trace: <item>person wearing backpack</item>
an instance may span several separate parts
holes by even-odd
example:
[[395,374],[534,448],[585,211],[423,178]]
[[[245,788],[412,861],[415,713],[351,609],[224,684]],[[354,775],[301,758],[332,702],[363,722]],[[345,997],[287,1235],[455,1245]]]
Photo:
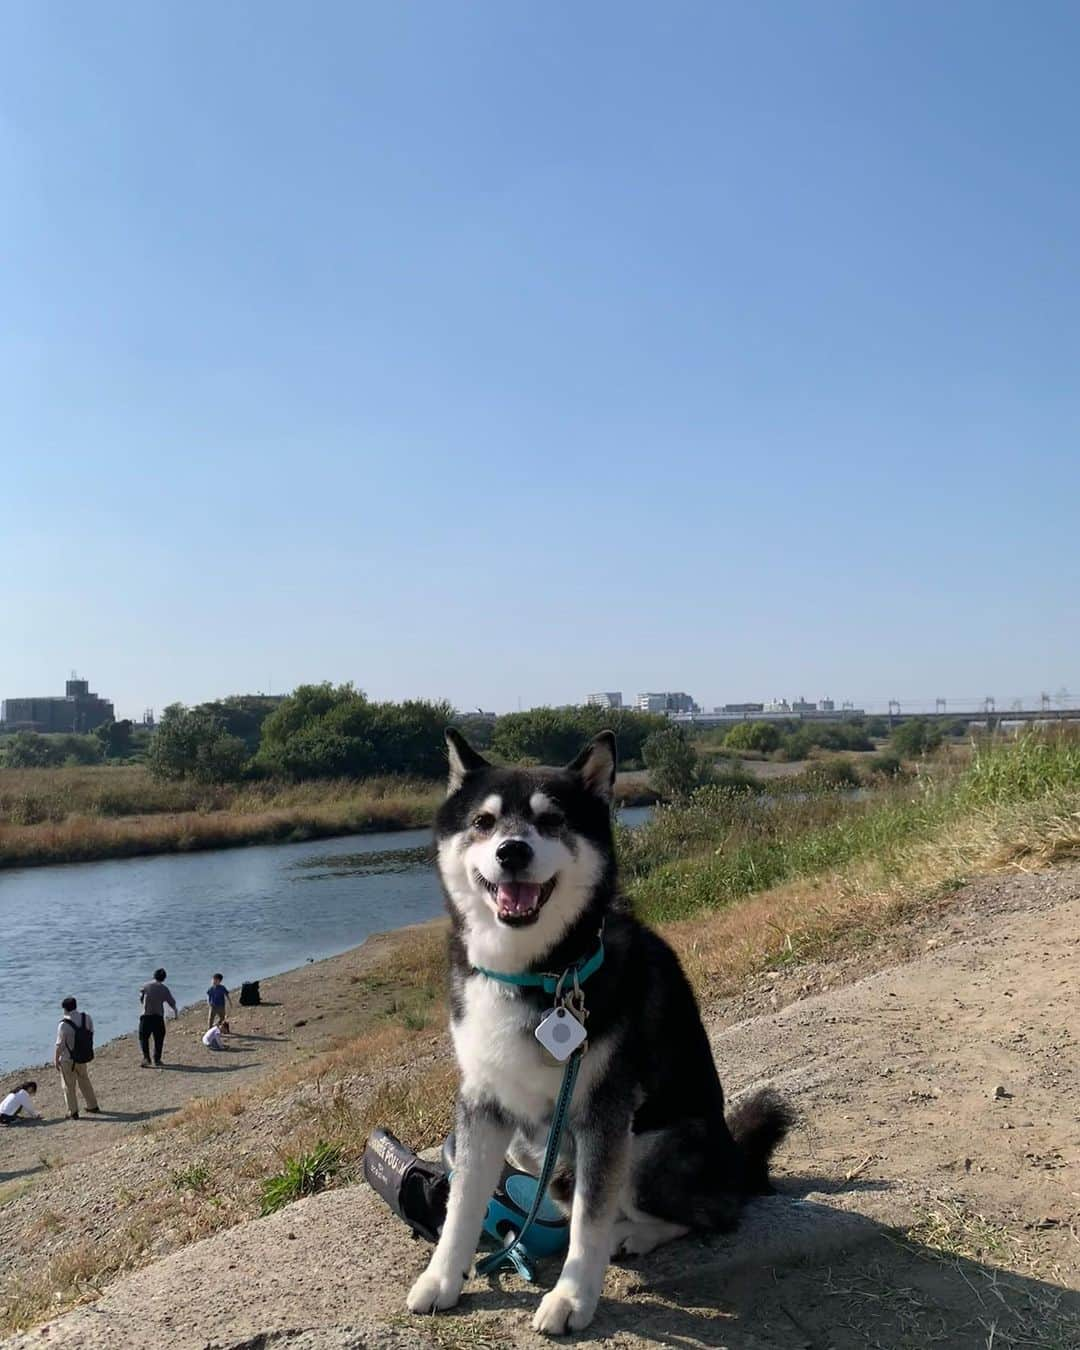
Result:
[[73,996],[62,999],[63,1018],[58,1025],[54,1061],[62,1080],[69,1118],[79,1119],[79,1108],[76,1089],[80,1089],[88,1113],[98,1113],[100,1109],[86,1066],[94,1058],[93,1041],[93,1021],[88,1013],[77,1011],[77,1001]]

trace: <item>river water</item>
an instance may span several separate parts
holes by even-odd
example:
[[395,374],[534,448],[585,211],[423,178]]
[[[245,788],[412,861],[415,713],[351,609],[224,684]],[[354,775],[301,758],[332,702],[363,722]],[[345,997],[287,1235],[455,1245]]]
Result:
[[[362,835],[290,845],[272,845],[0,872],[0,1073],[50,1060],[61,998],[72,993],[93,1014],[98,1044],[135,1028],[139,1011],[137,991],[159,964],[168,970],[168,984],[181,1006],[204,999],[212,972],[221,971],[229,988],[342,952],[375,933],[430,919],[442,912],[442,900],[431,859],[429,829]],[[621,810],[622,823],[636,825],[649,815],[649,807]]]

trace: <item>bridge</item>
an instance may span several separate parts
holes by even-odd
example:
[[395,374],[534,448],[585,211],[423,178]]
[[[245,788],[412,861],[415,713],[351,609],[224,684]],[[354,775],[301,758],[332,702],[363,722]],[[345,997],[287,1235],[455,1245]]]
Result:
[[882,718],[891,727],[910,720],[923,720],[942,723],[961,722],[997,725],[1025,722],[1080,722],[1080,707],[996,708],[993,699],[987,699],[981,708],[945,708],[940,703],[934,711],[906,709],[897,701],[890,702],[887,712],[870,712],[860,708],[796,711],[791,710],[673,714],[669,720],[685,726],[706,727],[758,721],[833,722]]

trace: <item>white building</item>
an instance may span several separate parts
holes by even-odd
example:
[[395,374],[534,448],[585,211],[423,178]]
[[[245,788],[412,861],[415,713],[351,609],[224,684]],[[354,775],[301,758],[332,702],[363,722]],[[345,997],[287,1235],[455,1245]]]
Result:
[[688,693],[667,691],[656,693],[652,692],[638,694],[636,706],[639,712],[670,714],[687,714],[698,711],[697,705]]
[[591,693],[587,696],[586,705],[610,709],[621,709],[623,705],[622,693],[617,691]]

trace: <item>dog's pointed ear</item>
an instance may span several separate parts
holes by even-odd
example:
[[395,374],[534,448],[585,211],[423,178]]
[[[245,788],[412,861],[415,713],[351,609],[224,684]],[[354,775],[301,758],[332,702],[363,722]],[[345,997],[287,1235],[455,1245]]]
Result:
[[467,774],[489,766],[489,763],[472,748],[461,734],[453,728],[447,728],[445,734],[447,744],[449,764],[448,793],[452,793],[460,787]]
[[567,767],[571,771],[580,774],[588,789],[609,803],[612,799],[616,770],[616,738],[610,730],[598,734]]

